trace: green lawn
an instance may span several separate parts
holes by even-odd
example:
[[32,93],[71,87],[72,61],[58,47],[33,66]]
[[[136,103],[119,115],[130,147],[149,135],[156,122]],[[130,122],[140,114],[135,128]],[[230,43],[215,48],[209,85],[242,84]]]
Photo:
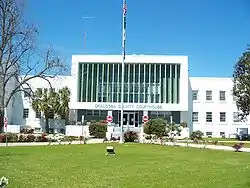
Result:
[[109,187],[118,188],[151,188],[149,187],[162,188],[223,188],[250,187],[250,172],[249,153],[240,153],[202,149],[144,144],[132,144],[114,145],[118,156],[105,156],[105,144],[89,144],[85,145],[49,146],[37,147],[0,147],[0,176],[6,176],[9,180],[9,187],[24,188],[39,188],[43,187],[60,188],[97,188],[101,187],[105,188]]
[[216,141],[240,141],[238,139],[234,138],[223,138],[219,137],[221,138],[203,138],[203,140]]

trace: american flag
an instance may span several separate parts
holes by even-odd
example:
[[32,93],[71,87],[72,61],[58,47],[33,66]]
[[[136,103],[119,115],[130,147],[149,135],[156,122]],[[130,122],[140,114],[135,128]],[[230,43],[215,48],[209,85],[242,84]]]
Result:
[[125,60],[125,55],[126,51],[125,48],[126,34],[126,19],[127,7],[126,0],[124,0],[123,3],[123,57]]
[[124,16],[126,16],[127,11],[127,7],[126,0],[124,0],[123,11]]

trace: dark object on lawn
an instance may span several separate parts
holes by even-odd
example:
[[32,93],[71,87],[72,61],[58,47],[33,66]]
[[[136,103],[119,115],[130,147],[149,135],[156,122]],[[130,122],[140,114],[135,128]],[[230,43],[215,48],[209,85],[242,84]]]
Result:
[[218,140],[216,140],[212,143],[215,145],[219,144],[218,143]]
[[114,147],[112,146],[107,146],[106,149],[107,152],[106,155],[116,155],[115,150],[114,152]]
[[232,146],[235,150],[235,152],[241,152],[240,149],[244,147],[244,143],[237,143],[239,144],[235,144]]

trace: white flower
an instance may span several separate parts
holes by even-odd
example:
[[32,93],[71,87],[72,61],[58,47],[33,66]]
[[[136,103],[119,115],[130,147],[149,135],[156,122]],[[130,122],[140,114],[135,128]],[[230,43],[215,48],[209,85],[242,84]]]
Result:
[[7,187],[8,183],[8,179],[6,177],[2,177],[0,180],[0,188],[2,188]]

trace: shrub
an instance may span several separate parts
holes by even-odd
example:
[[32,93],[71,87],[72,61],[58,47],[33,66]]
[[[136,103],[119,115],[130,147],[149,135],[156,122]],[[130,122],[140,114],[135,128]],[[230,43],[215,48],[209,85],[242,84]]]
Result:
[[18,138],[18,142],[25,142],[26,140],[26,136],[22,134],[20,134]]
[[133,141],[138,140],[138,136],[137,132],[132,131],[128,131],[124,133],[124,141],[127,142],[135,142]]
[[5,142],[5,138],[6,138],[4,133],[0,134],[0,143],[1,143]]
[[202,140],[203,132],[202,132],[198,130],[193,132],[192,132],[190,136],[191,140],[195,140],[193,141],[198,140]]
[[34,142],[36,138],[33,134],[28,134],[26,137],[26,141],[29,142]]
[[42,135],[37,137],[36,141],[39,142],[47,142],[48,140],[47,135],[48,134],[44,133]]
[[[18,134],[14,133],[7,133],[7,142],[17,142],[18,140]],[[4,143],[5,141],[5,136],[4,138]],[[6,137],[6,134],[5,135]]]
[[244,143],[237,143],[239,144],[235,144],[232,146],[235,150],[235,152],[239,152],[241,148],[245,147],[244,146]]
[[218,140],[216,140],[212,143],[215,145],[219,144],[218,143]]
[[106,136],[107,129],[107,125],[105,121],[101,121],[97,122],[92,122],[89,126],[89,131],[90,135],[94,137],[95,138],[105,138]]
[[182,135],[180,134],[181,132],[181,126],[176,125],[174,122],[172,123],[168,123],[166,126],[166,136],[168,137],[169,141],[173,141],[171,142],[175,141],[175,137],[178,136]]
[[147,140],[151,140],[152,138],[152,136],[150,135],[146,135],[145,138]]
[[84,136],[80,136],[79,139],[80,141],[84,141],[85,139],[85,137]]
[[162,119],[158,118],[154,119],[151,119],[145,124],[144,129],[144,133],[148,134],[149,135],[153,134],[157,136],[157,137],[161,137],[165,135],[166,133],[166,121]]
[[186,122],[182,122],[181,121],[180,126],[184,128],[188,127],[188,124]]
[[[69,142],[75,141],[80,139],[79,138],[74,136],[66,136],[61,140]],[[85,138],[83,137],[82,137],[83,139]]]

